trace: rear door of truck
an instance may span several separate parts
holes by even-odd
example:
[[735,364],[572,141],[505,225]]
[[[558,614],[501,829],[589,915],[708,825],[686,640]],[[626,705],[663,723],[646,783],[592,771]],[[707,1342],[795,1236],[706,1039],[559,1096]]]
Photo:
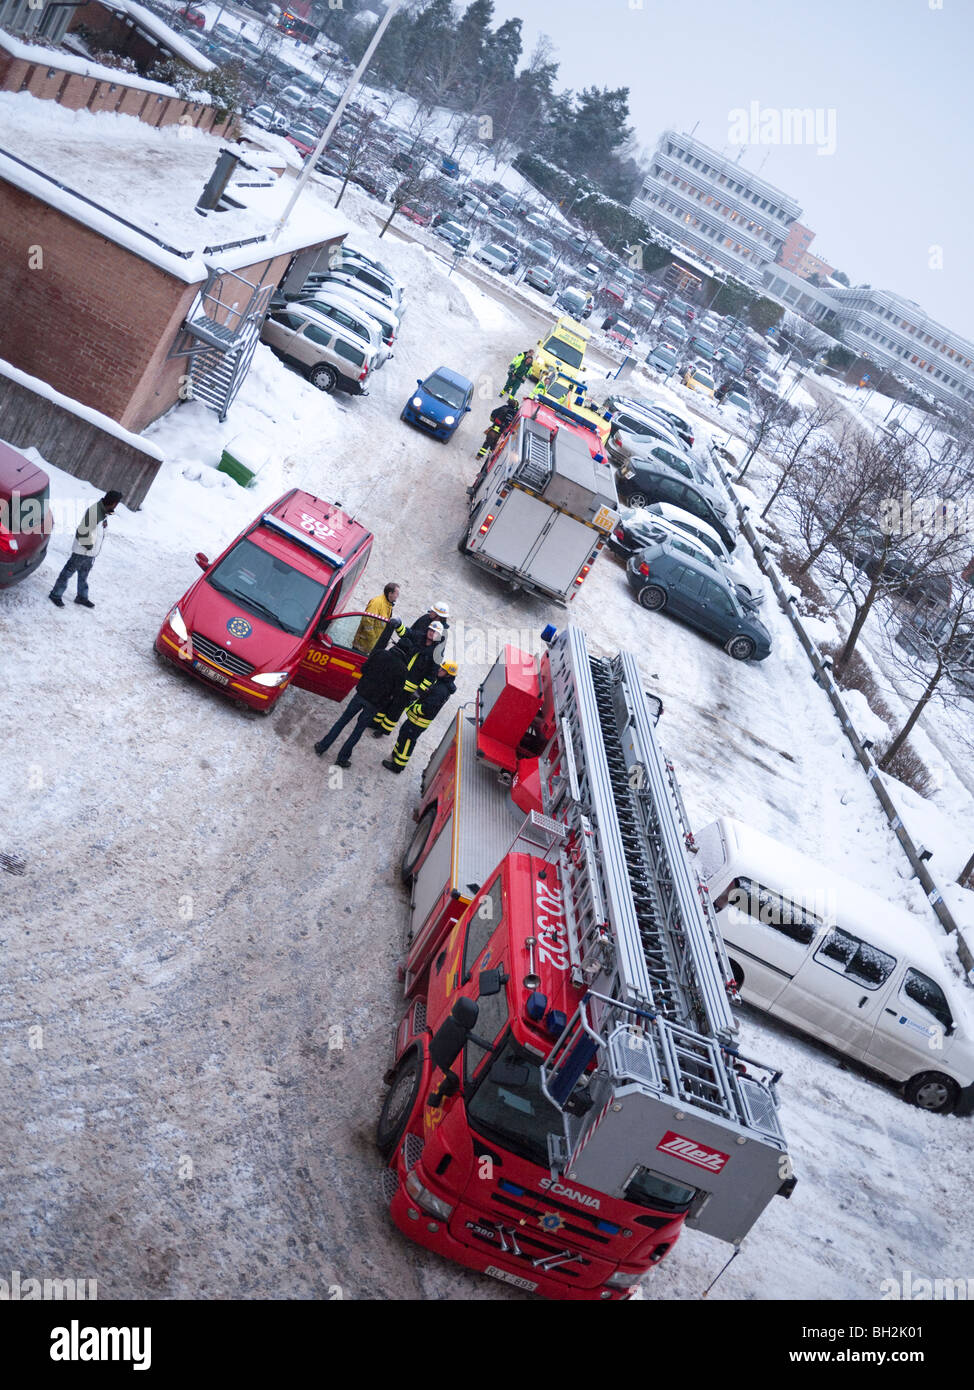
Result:
[[480,553],[503,568],[519,573],[523,572],[525,563],[540,541],[544,530],[555,514],[549,505],[537,497],[515,487],[499,505],[499,510],[487,533],[482,538],[475,532],[469,548],[476,553]]
[[523,568],[530,580],[548,590],[568,595],[581,568],[593,553],[601,534],[567,513],[548,508],[550,525],[539,537],[535,547],[526,558]]

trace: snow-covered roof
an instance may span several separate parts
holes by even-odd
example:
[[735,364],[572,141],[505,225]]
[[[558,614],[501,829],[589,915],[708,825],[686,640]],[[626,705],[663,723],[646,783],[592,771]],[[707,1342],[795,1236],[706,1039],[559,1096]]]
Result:
[[0,31],[0,48],[15,58],[79,75],[169,97],[179,96],[175,88],[170,85],[149,80],[134,73],[100,64],[65,51],[22,42],[4,31]]
[[127,16],[136,24],[162,44],[170,52],[201,72],[207,73],[215,70],[216,65],[161,18],[132,0],[98,0],[105,8]]
[[188,126],[152,127],[134,117],[106,112],[73,111],[27,94],[0,92],[0,123],[17,132],[14,158],[0,153],[0,177],[189,284],[205,280],[209,266],[234,271],[268,257],[319,244],[348,233],[350,224],[326,202],[320,188],[310,181],[278,237],[274,233],[294,186],[292,173],[253,188],[254,174],[240,166],[225,191],[244,206],[202,216],[194,208],[224,148],[251,157],[243,147]]

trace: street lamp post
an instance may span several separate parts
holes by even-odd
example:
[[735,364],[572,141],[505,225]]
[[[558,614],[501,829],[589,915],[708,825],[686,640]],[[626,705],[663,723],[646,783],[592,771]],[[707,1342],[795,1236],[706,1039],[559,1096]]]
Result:
[[300,195],[303,191],[317,162],[343,115],[346,107],[390,22],[401,6],[403,0],[389,0],[386,11],[379,23],[359,63],[353,72],[331,118],[312,153],[308,155],[291,197],[273,232],[273,240],[280,235]]

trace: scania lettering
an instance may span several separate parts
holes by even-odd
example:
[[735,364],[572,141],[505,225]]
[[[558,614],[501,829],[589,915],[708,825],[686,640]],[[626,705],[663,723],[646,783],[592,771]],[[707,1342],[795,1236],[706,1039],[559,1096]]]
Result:
[[564,1299],[621,1299],[672,1249],[684,1224],[738,1245],[775,1194],[789,1196],[795,1182],[777,1112],[777,1072],[739,1052],[733,979],[709,904],[692,865],[693,844],[672,766],[659,748],[642,679],[631,654],[596,659],[578,629],[547,630],[541,657],[507,646],[468,706],[460,710],[424,772],[416,826],[400,868],[412,896],[402,971],[407,1007],[398,1029],[377,1138],[385,1159],[384,1194],[394,1223],[411,1239],[448,1258],[527,1292]]

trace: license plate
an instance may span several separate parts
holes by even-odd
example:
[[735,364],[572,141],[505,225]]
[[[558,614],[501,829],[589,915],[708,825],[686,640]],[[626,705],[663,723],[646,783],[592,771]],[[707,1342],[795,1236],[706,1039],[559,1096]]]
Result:
[[209,679],[222,685],[228,685],[228,676],[210,667],[196,659],[193,664],[195,670]]
[[437,428],[438,426],[437,422],[420,414],[420,421],[424,424],[432,428]]
[[492,1266],[487,1266],[484,1273],[523,1291],[531,1292],[536,1291],[538,1286],[537,1282],[528,1280],[512,1274],[502,1269]]

